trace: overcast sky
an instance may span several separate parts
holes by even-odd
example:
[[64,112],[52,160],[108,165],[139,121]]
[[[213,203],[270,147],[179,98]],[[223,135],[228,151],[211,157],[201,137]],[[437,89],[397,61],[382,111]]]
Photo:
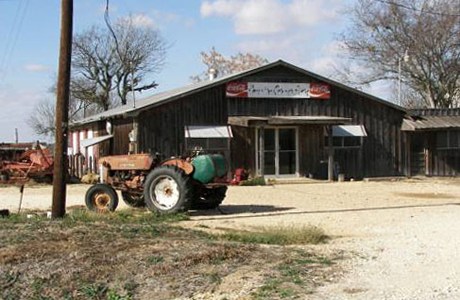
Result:
[[[135,19],[137,26],[146,26],[156,28],[171,45],[167,55],[167,62],[162,72],[151,77],[160,84],[157,92],[191,83],[188,77],[201,73],[205,67],[200,61],[200,51],[210,50],[212,46],[225,55],[232,55],[240,51],[255,53],[267,58],[271,61],[281,59],[325,76],[332,74],[339,50],[337,36],[347,24],[347,17],[343,13],[345,6],[352,4],[352,0],[212,0],[206,1],[194,0],[110,0],[110,15],[112,20],[130,15]],[[30,141],[38,139],[26,123],[36,103],[43,99],[55,99],[48,91],[55,79],[57,68],[60,15],[60,0],[0,0],[0,142],[14,142],[14,130],[18,128],[20,141]],[[74,2],[74,32],[79,32],[94,24],[104,25],[103,15],[106,0],[79,0]],[[380,97],[378,89],[369,91]]]

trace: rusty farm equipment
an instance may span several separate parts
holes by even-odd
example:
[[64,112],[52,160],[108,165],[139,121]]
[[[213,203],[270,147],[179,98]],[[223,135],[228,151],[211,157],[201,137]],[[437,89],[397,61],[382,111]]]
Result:
[[88,189],[85,198],[86,205],[90,210],[99,212],[114,211],[118,204],[118,195],[115,190],[119,190],[125,203],[133,207],[147,206],[149,210],[161,213],[169,213],[182,212],[191,209],[210,209],[218,207],[224,199],[227,189],[226,177],[227,173],[227,164],[225,158],[221,155],[217,154],[199,155],[185,159],[179,158],[171,158],[160,162],[155,155],[147,154],[134,154],[130,155],[120,155],[103,157],[99,159],[99,167],[101,183],[94,185]]
[[54,162],[53,157],[49,149],[45,148],[43,150],[38,143],[37,148],[28,150],[21,154],[17,160],[13,161],[7,161],[5,160],[1,162],[0,171],[0,181],[6,183],[24,183],[31,179],[33,179],[39,182],[52,182],[53,166]]

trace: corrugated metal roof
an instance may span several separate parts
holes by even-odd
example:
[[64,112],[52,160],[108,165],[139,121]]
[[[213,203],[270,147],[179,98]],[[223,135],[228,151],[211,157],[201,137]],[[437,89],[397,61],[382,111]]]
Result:
[[408,111],[409,115],[417,117],[430,116],[460,116],[460,108],[426,108],[422,109],[411,109]]
[[411,120],[407,119],[404,120],[402,125],[401,130],[406,131],[432,130],[443,129],[460,129],[460,116],[424,116],[422,117],[418,117]]
[[156,94],[136,101],[136,105],[135,109],[132,102],[126,105],[117,107],[104,112],[81,120],[75,121],[70,126],[78,126],[106,119],[112,117],[126,115],[128,116],[137,114],[146,109],[181,98],[193,93],[216,86],[225,82],[233,80],[275,67],[276,66],[283,66],[317,79],[320,81],[333,85],[366,97],[372,100],[383,104],[406,113],[404,108],[395,104],[339,83],[330,79],[308,71],[286,62],[282,60],[279,60],[274,62],[258,67],[208,81],[188,85],[178,88]]

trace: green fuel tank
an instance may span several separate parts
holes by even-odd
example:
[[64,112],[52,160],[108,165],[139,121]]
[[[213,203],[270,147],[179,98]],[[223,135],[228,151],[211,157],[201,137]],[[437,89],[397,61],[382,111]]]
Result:
[[192,165],[194,166],[193,179],[205,184],[212,182],[215,177],[220,177],[224,176],[227,172],[227,165],[226,160],[224,156],[220,154],[208,154],[204,155],[198,155],[192,159]]

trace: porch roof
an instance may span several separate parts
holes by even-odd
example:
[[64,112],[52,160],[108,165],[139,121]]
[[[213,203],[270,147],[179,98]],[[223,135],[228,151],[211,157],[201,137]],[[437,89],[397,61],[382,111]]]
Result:
[[429,131],[447,129],[460,129],[460,116],[418,116],[411,119],[404,119],[401,129],[403,131]]
[[328,116],[271,116],[267,117],[253,116],[234,116],[232,117],[228,117],[228,124],[233,125],[247,127],[273,125],[305,125],[309,124],[316,125],[342,125],[351,123],[352,119],[351,118]]
[[81,146],[86,148],[96,144],[100,143],[113,137],[113,135],[103,135],[105,136],[101,136],[85,139],[81,140],[80,143]]

